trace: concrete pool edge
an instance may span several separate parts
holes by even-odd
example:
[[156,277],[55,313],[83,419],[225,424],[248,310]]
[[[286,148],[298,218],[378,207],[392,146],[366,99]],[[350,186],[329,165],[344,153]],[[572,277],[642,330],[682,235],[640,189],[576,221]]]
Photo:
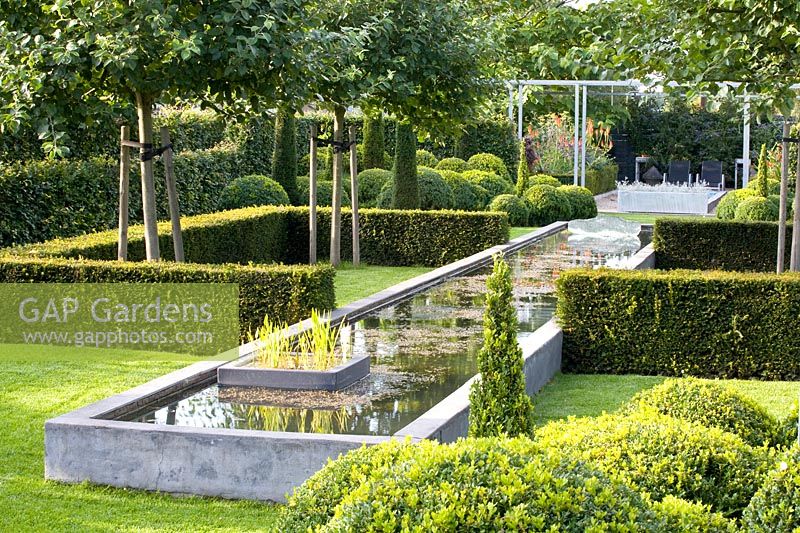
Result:
[[[45,424],[45,479],[70,483],[92,482],[96,484],[173,493],[261,500],[284,501],[286,493],[303,482],[332,458],[352,449],[389,440],[389,436],[295,433],[233,429],[217,429],[147,424],[115,420],[198,384],[215,382],[218,368],[227,361],[211,361],[197,363],[134,388],[49,420]],[[356,320],[378,309],[386,307],[454,277],[489,264],[496,252],[511,253],[566,229],[567,222],[556,222],[522,236],[406,281],[333,311],[331,321]],[[255,347],[251,343],[239,347],[240,357],[249,357]],[[308,322],[293,325],[295,335],[304,330]]]

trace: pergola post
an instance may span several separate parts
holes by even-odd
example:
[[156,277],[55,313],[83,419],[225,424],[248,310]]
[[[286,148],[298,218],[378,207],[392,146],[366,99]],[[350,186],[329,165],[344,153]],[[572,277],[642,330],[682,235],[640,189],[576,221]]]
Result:
[[574,157],[573,166],[574,164],[573,173],[573,185],[578,185],[579,181],[578,174],[579,170],[579,150],[578,143],[579,145],[580,107],[580,89],[578,85],[575,85],[574,108]]
[[524,87],[521,83],[518,86],[518,127],[517,136],[520,141],[523,137],[523,95]]
[[587,85],[583,85],[582,106],[582,128],[581,151],[581,186],[586,187],[586,145],[587,125],[586,127],[587,119],[587,105],[588,89]]
[[508,95],[509,99],[508,102],[508,118],[510,123],[514,124],[514,88],[512,82],[507,82],[508,90]]
[[744,95],[743,116],[743,143],[742,160],[743,162],[742,189],[747,187],[750,175],[750,135],[751,131],[750,116],[750,96],[746,94]]

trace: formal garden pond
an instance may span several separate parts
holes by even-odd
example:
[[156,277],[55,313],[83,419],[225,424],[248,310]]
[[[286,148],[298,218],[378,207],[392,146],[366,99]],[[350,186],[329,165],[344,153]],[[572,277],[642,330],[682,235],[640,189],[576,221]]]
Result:
[[[462,385],[477,372],[476,357],[483,341],[483,319],[486,279],[491,269],[486,267],[448,281],[390,307],[378,311],[346,328],[342,340],[348,344],[354,356],[369,354],[372,359],[371,375],[350,387],[338,392],[312,391],[281,391],[262,389],[210,386],[182,394],[169,403],[128,415],[127,420],[150,423],[212,428],[227,428],[298,432],[392,435],[410,423]],[[554,282],[562,270],[578,267],[594,267],[629,257],[633,251],[611,254],[568,242],[569,234],[565,231],[549,237],[509,256],[514,278],[514,293],[521,339],[531,334],[553,316],[555,309]],[[644,231],[639,241],[649,242],[650,234]]]

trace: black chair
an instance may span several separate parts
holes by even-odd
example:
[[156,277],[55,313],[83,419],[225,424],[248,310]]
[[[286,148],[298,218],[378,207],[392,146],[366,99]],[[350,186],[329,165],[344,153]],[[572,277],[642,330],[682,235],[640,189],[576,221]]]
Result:
[[670,161],[667,174],[665,180],[667,183],[678,184],[688,184],[691,182],[690,169],[690,161],[686,160],[676,160],[674,161]]
[[707,186],[720,189],[724,188],[724,176],[722,173],[722,161],[703,161],[701,165],[701,173],[700,178],[701,182],[705,182]]

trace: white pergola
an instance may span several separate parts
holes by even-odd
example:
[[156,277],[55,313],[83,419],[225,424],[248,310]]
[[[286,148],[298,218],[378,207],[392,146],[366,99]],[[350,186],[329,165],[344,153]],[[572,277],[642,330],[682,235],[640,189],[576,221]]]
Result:
[[[514,103],[516,91],[517,109],[517,139],[523,139],[523,109],[526,87],[574,87],[574,143],[573,184],[585,186],[586,180],[586,154],[585,150],[587,114],[587,101],[590,87],[611,88],[613,98],[613,89],[619,87],[629,89],[619,96],[644,96],[663,93],[646,92],[646,86],[637,80],[614,81],[606,80],[507,80],[506,84],[508,91],[508,120],[514,124]],[[750,158],[750,134],[751,124],[750,101],[753,96],[745,94],[743,98],[743,144],[741,160],[736,160],[735,165],[740,161],[743,169],[742,186],[746,186],[749,178]],[[725,83],[732,87],[738,87],[742,83],[736,82]],[[791,87],[796,90],[800,89],[800,83]],[[678,85],[670,82],[673,87]]]

